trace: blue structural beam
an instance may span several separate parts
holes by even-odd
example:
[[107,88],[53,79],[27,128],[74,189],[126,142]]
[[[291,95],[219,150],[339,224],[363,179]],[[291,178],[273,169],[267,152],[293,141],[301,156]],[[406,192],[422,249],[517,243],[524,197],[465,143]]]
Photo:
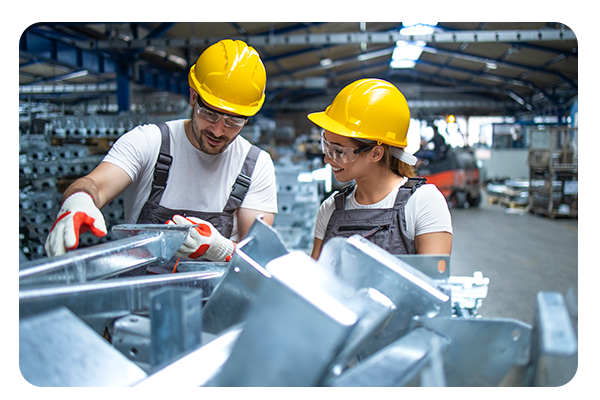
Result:
[[[21,67],[37,63],[47,63],[62,66],[69,69],[78,70],[87,70],[91,73],[99,74],[108,73],[117,73],[117,100],[119,112],[130,110],[130,86],[133,81],[131,67],[139,52],[132,52],[126,55],[122,55],[102,52],[95,50],[85,50],[69,44],[56,37],[46,36],[45,32],[37,30],[33,27],[24,32],[20,38],[19,51],[31,57],[32,59],[20,65]],[[148,65],[142,65],[139,70],[139,74],[134,82],[153,88],[189,97],[189,88],[186,74],[178,74]],[[168,23],[160,26],[152,32],[152,36],[160,36],[174,24]]]
[[138,71],[138,76],[136,82],[145,86],[181,95],[186,97],[189,96],[189,86],[187,78],[187,74],[185,77],[180,74],[176,75],[172,72],[161,71],[156,68],[148,67],[140,67]]
[[130,107],[130,87],[129,68],[126,63],[121,63],[117,71],[117,98],[118,112],[125,112],[129,111]]
[[27,30],[21,36],[19,44],[19,50],[34,57],[40,62],[49,62],[69,68],[74,69],[86,69],[91,72],[99,74],[106,73],[113,73],[117,71],[117,65],[108,55],[97,51],[81,49],[57,39],[42,36]]

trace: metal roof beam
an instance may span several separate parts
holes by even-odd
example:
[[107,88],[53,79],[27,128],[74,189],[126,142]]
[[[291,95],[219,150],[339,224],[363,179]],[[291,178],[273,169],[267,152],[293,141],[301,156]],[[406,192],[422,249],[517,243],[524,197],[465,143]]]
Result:
[[[560,29],[541,29],[536,30],[480,31],[468,31],[436,32],[424,35],[403,35],[398,32],[361,32],[310,34],[276,34],[244,36],[233,38],[243,40],[251,46],[305,45],[356,44],[364,43],[371,44],[394,43],[399,40],[408,41],[424,41],[428,43],[466,43],[507,42],[511,43],[572,40],[577,40],[573,31]],[[190,38],[186,39],[158,38],[124,41],[117,39],[103,40],[73,41],[73,44],[85,49],[135,49],[150,46],[157,48],[172,47],[205,46],[216,42],[222,38]]]
[[[508,84],[508,85],[523,86],[527,87],[536,93],[540,94],[551,102],[555,106],[559,106],[560,102],[556,97],[551,95],[546,91],[542,89],[530,82],[519,78],[509,78],[487,73],[488,72],[480,72],[462,68],[458,68],[426,61],[418,60],[417,63],[425,65],[435,66],[441,69],[445,69],[452,70],[468,74],[472,76],[479,77]],[[512,91],[507,89],[506,93],[510,94]],[[574,88],[577,89],[576,85],[572,82],[571,86],[575,85]],[[521,76],[526,76],[526,73]]]
[[67,84],[45,85],[19,85],[19,94],[42,94],[73,93],[112,92],[116,92],[117,88],[117,83],[102,83],[100,84]]
[[21,37],[19,44],[20,51],[37,62],[48,62],[74,69],[86,69],[94,73],[99,73],[116,72],[116,64],[107,57],[106,55],[94,50],[85,50],[53,38],[44,37],[29,31],[25,31]]
[[493,63],[499,66],[523,69],[528,71],[520,76],[521,79],[532,73],[537,72],[556,76],[574,88],[578,88],[576,84],[562,74],[557,72],[545,69],[548,66],[564,58],[562,54],[558,56],[554,59],[546,63],[540,67],[534,67],[530,65],[504,61],[500,59],[486,58],[470,54],[445,50],[429,46],[425,46],[424,51],[434,54],[438,54],[454,58],[477,62],[485,64],[489,63]]

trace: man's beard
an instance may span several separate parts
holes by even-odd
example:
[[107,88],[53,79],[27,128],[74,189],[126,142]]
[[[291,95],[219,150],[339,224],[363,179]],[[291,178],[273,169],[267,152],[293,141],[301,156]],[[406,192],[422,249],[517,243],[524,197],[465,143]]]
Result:
[[[226,136],[221,136],[221,138],[216,138],[213,134],[209,129],[203,129],[198,132],[195,125],[193,118],[191,124],[192,133],[201,151],[202,151],[208,154],[214,155],[222,153],[226,149],[233,139],[231,139]],[[207,136],[213,140],[217,140],[221,142],[218,146],[214,146],[209,143],[206,139]]]

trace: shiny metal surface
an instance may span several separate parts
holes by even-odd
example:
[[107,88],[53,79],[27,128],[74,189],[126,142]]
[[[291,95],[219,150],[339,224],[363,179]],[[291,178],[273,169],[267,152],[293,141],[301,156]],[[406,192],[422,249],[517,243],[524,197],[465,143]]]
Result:
[[[230,263],[183,261],[176,274],[110,278],[105,280],[21,286],[19,292],[21,350],[27,376],[46,386],[134,386],[147,387],[250,386],[486,386],[557,386],[570,381],[577,369],[576,301],[567,303],[558,293],[539,293],[534,326],[513,319],[487,319],[473,314],[486,294],[489,281],[480,272],[471,277],[451,277],[448,256],[393,256],[360,237],[334,238],[325,245],[318,263],[302,251],[288,251],[277,231],[258,218],[247,237],[239,243]],[[144,240],[164,234],[147,227],[134,226],[121,230],[124,237],[115,241],[113,245],[129,240]],[[138,373],[136,380],[126,377],[132,364]],[[105,368],[96,369],[86,363],[98,363]],[[113,376],[114,371],[121,371],[121,380]]]
[[19,287],[80,283],[111,277],[127,271],[153,263],[159,263],[168,261],[182,244],[188,233],[190,227],[176,227],[165,225],[118,225],[112,228],[113,233],[121,239],[86,248],[74,250],[59,256],[39,259],[22,265],[19,271]]
[[150,293],[164,287],[172,287],[195,288],[201,289],[206,299],[211,294],[214,288],[222,279],[223,271],[204,271],[162,275],[151,275],[113,279],[102,281],[58,286],[20,289],[19,294],[19,314],[21,318],[62,306],[67,307],[79,317],[86,319],[95,315],[102,314],[107,316],[149,312],[151,301]]
[[215,334],[233,325],[243,321],[259,287],[264,281],[269,279],[271,275],[266,268],[267,263],[277,257],[287,254],[288,251],[277,231],[264,222],[261,218],[257,218],[245,238],[236,245],[235,251],[224,277],[208,300],[203,310],[203,326],[206,331]]
[[61,308],[41,315],[21,320],[19,324],[19,367],[22,375],[31,384],[42,387],[62,387],[67,386],[90,387],[115,387],[130,386],[142,380],[147,376],[145,372],[127,358],[67,309]]
[[444,286],[442,281],[435,280],[398,258],[390,254],[362,237],[355,235],[346,240],[342,238],[333,238],[324,245],[318,264],[322,268],[329,270],[340,280],[354,289],[371,288],[375,289],[390,299],[395,307],[392,317],[383,331],[363,346],[360,354],[364,358],[374,353],[408,332],[409,326],[413,318],[433,318],[442,315],[451,316],[451,299],[448,293],[443,293]]

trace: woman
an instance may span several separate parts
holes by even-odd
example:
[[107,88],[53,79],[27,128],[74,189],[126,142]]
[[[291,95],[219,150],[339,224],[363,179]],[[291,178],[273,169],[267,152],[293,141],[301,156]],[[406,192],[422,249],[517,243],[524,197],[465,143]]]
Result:
[[406,100],[400,91],[389,82],[378,79],[361,79],[347,86],[336,96],[332,103],[325,111],[309,114],[308,118],[323,129],[321,143],[325,162],[331,165],[335,178],[340,182],[356,182],[326,199],[321,206],[316,220],[314,245],[311,257],[318,259],[324,244],[333,237],[359,234],[393,254],[450,254],[452,246],[452,229],[450,213],[445,199],[438,189],[421,178],[414,178],[415,157],[403,151],[407,144],[407,134],[410,121],[410,113]]

